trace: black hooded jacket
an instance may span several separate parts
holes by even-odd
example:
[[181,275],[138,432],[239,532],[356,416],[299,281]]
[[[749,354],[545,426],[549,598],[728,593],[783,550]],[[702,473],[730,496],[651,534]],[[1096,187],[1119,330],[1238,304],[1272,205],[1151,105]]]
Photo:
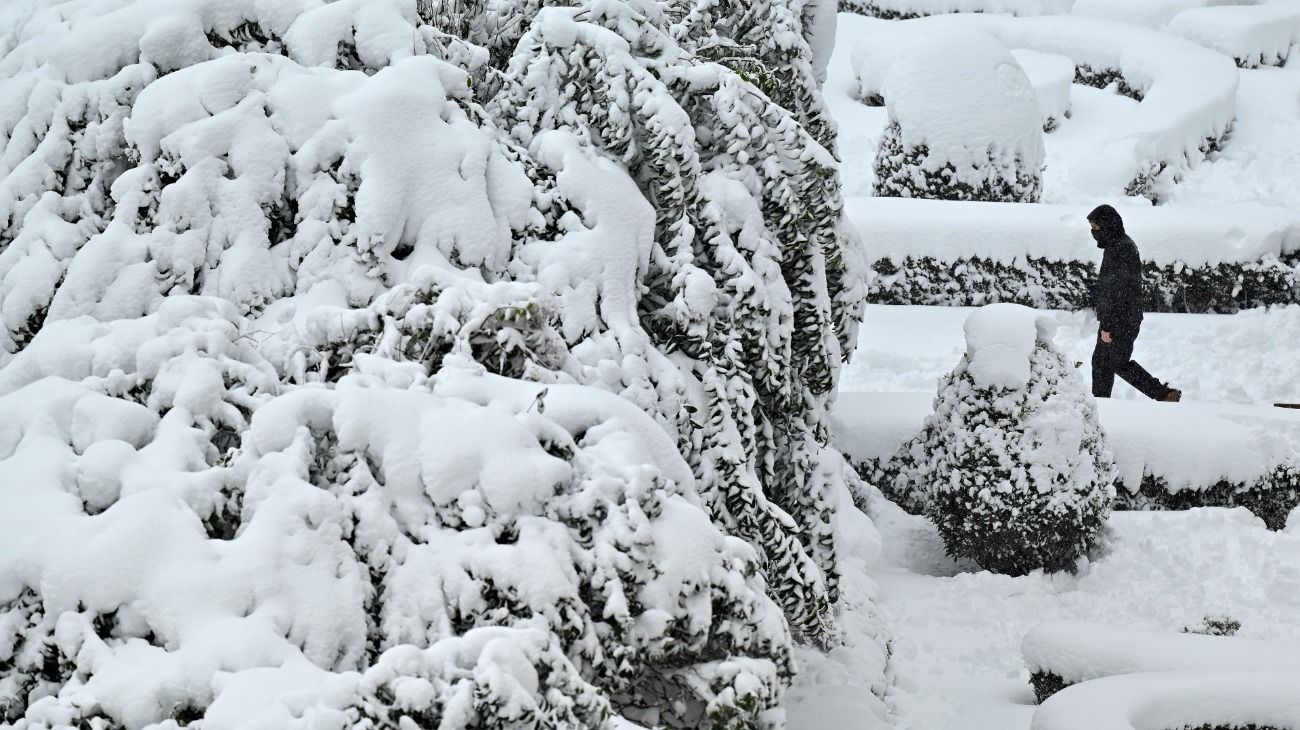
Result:
[[1088,214],[1088,220],[1097,224],[1101,228],[1091,233],[1104,253],[1099,275],[1094,291],[1094,306],[1101,330],[1112,333],[1136,335],[1143,318],[1143,288],[1142,263],[1135,243],[1125,232],[1122,219],[1117,211],[1109,205],[1101,205]]

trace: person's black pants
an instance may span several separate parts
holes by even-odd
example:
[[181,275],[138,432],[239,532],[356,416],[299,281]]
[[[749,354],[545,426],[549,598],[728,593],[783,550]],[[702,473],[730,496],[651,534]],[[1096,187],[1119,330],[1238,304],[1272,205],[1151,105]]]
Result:
[[1102,342],[1099,331],[1092,359],[1092,388],[1094,397],[1111,397],[1116,374],[1150,399],[1162,400],[1169,392],[1169,388],[1153,376],[1131,357],[1138,332],[1135,328],[1132,332],[1122,331],[1111,332],[1111,343]]

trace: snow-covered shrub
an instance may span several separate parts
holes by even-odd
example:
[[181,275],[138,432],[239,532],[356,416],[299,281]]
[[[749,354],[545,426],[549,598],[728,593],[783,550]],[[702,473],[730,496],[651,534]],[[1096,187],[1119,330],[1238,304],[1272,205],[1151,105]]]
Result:
[[933,412],[917,440],[924,457],[917,479],[928,487],[925,513],[936,525],[950,555],[967,558],[994,572],[1021,574],[1040,568],[1050,571],[1067,570],[1093,547],[1114,495],[1115,469],[1099,427],[1094,403],[1078,373],[1051,347],[1049,321],[1018,305],[992,305],[974,312],[966,323],[967,351],[955,369],[941,381]]
[[884,94],[890,120],[876,156],[875,196],[1018,202],[1037,202],[1041,194],[1044,160],[1043,131],[1036,96],[1028,78],[1007,49],[991,36],[976,30],[940,24],[916,35],[907,54],[894,65],[885,83]]
[[1198,623],[1183,628],[1182,633],[1192,633],[1211,636],[1234,636],[1241,627],[1241,622],[1228,616],[1222,615],[1204,616]]
[[[833,159],[784,111],[720,65],[685,65],[671,39],[608,10],[579,25],[566,10],[545,10],[520,46],[529,50],[513,63],[507,84],[490,106],[519,144],[542,150],[543,160],[562,153],[554,145],[556,130],[576,129],[628,168],[655,210],[653,237],[639,253],[645,291],[634,306],[651,342],[691,362],[694,399],[662,398],[646,392],[630,395],[677,432],[718,520],[759,547],[772,563],[769,573],[776,594],[797,627],[809,637],[824,634],[827,605],[836,592],[828,485],[809,479],[822,470],[825,410],[841,355],[851,344],[864,294],[860,263],[843,224]],[[665,375],[652,369],[648,374],[660,390],[689,388],[676,371]],[[610,353],[636,345],[635,338],[601,343]],[[795,530],[780,512],[793,516]]]
[[0,8],[14,28],[0,42],[0,445],[0,704],[18,726],[195,721],[207,727],[433,725],[603,727],[626,719],[678,728],[777,726],[793,636],[828,642],[838,587],[832,510],[846,467],[828,441],[826,411],[865,296],[865,266],[842,210],[829,120],[823,116],[800,2],[657,6],[604,1],[547,10],[532,2],[455,6],[383,0],[295,3],[142,0]]

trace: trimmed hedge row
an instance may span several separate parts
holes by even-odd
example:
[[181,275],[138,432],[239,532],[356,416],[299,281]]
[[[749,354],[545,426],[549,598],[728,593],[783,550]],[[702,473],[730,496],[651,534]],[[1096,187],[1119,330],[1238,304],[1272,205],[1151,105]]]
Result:
[[[1092,306],[1091,287],[1098,274],[1093,263],[1080,261],[1057,261],[1029,256],[1008,263],[977,256],[951,261],[907,256],[901,261],[886,256],[873,261],[869,288],[870,302],[881,304],[976,306],[997,302],[1010,302],[1038,308],[1077,310]],[[1234,313],[1242,309],[1300,303],[1300,254],[1291,254],[1280,259],[1270,258],[1252,262],[1233,262],[1196,266],[1144,262],[1146,294],[1145,312]]]
[[930,163],[931,155],[928,145],[905,146],[902,129],[898,121],[891,121],[881,141],[874,164],[877,177],[873,194],[878,197],[899,197],[954,201],[969,201],[1035,203],[1040,199],[1042,191],[1041,169],[1026,168],[1018,155],[1009,165],[999,164],[995,150],[990,148],[987,157],[975,165],[983,184],[977,187],[962,180],[952,162],[946,160],[937,168]]
[[[1290,511],[1300,505],[1300,467],[1285,463],[1255,482],[1245,483],[1222,481],[1208,488],[1171,491],[1163,477],[1145,473],[1137,493],[1118,486],[1113,509],[1141,511],[1178,511],[1201,507],[1244,507],[1261,519],[1271,531],[1284,529]],[[925,515],[926,494],[913,483],[909,476],[916,467],[910,440],[892,458],[851,462],[863,480],[876,486],[884,496],[910,514]]]

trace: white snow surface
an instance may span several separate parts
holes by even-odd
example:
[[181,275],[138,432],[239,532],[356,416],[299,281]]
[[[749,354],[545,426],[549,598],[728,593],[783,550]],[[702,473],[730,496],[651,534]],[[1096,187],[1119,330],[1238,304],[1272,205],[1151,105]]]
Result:
[[1071,687],[1049,698],[1035,713],[1030,726],[1031,730],[1164,730],[1182,727],[1264,727],[1290,730],[1300,726],[1300,671],[1195,671],[1159,672],[1101,679]]
[[1025,72],[1036,94],[1041,118],[1045,125],[1050,119],[1058,124],[1066,118],[1070,111],[1070,94],[1075,72],[1075,64],[1068,57],[1058,54],[1044,53],[1027,49],[1012,49],[1012,55]]
[[[869,260],[931,257],[943,261],[979,256],[1007,264],[1030,256],[1055,261],[1101,261],[1101,252],[1092,238],[1086,217],[1094,205],[1034,204],[854,197],[845,200],[847,213],[859,230],[871,232],[866,238]],[[1212,207],[1153,206],[1137,204],[1117,208],[1143,259],[1160,264],[1183,263],[1192,266],[1230,262],[1250,262],[1300,251],[1300,210],[1247,204]]]
[[1245,670],[1294,671],[1300,674],[1300,642],[1155,631],[1079,621],[1050,621],[1037,626],[1027,633],[1021,645],[1021,651],[1030,672],[1052,672],[1068,685],[1116,675],[1177,670],[1216,670],[1225,673]]

